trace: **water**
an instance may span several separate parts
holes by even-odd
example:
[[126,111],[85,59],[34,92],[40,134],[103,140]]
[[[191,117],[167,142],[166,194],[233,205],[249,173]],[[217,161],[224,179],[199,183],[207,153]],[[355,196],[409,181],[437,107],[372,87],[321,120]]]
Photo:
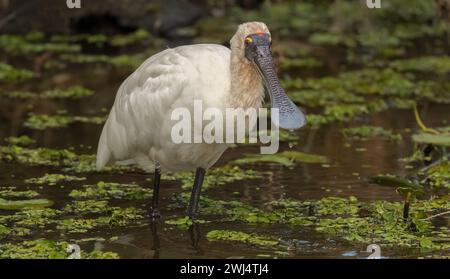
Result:
[[[319,129],[308,128],[289,132],[299,134],[299,144],[281,143],[281,150],[294,150],[323,155],[329,158],[331,164],[298,164],[292,169],[274,166],[257,166],[261,170],[271,171],[272,175],[256,180],[236,182],[207,191],[207,195],[213,199],[236,200],[261,208],[264,203],[284,197],[301,200],[310,199],[319,199],[326,196],[354,196],[363,201],[385,200],[396,201],[402,200],[394,189],[367,183],[367,177],[383,173],[393,173],[406,176],[409,172],[399,158],[410,156],[414,149],[409,136],[399,144],[380,139],[361,141],[345,139],[340,130],[350,124],[330,124]],[[304,258],[367,257],[366,245],[352,243],[324,235],[307,228],[297,228],[284,225],[250,225],[237,222],[200,224],[188,230],[180,230],[164,224],[164,220],[184,214],[184,209],[172,209],[168,207],[174,194],[180,193],[180,184],[175,181],[162,181],[161,198],[161,222],[148,226],[117,229],[101,228],[87,234],[78,235],[79,238],[96,237],[108,238],[117,237],[113,242],[88,242],[81,244],[83,250],[90,251],[94,248],[117,252],[122,258],[231,258],[278,257],[273,250],[243,245],[208,241],[205,236],[206,232],[215,229],[238,230],[281,236],[281,241],[295,241],[294,249],[285,249],[284,257]],[[25,134],[37,140],[37,146],[56,148],[73,148],[77,153],[95,153],[102,126],[90,124],[74,124],[66,128],[38,131],[25,128],[22,124],[31,108],[36,113],[54,114],[63,107],[72,115],[88,115],[112,106],[117,89],[127,74],[101,66],[85,66],[62,73],[67,84],[81,84],[96,91],[94,97],[78,100],[0,100],[0,138]],[[41,167],[34,167],[0,162],[0,179],[2,186],[13,185],[19,190],[35,189],[45,198],[55,201],[54,208],[61,208],[69,201],[67,193],[78,186],[69,183],[66,188],[28,186],[23,179],[40,176],[48,172],[58,172],[58,170]],[[407,129],[417,129],[412,110],[395,109],[372,115],[365,120],[365,124],[381,126],[399,131]],[[133,173],[115,174],[87,174],[87,183],[94,183],[101,180],[125,183],[135,182],[144,186],[151,187],[146,175]],[[443,125],[442,116],[448,114],[448,105],[426,104],[421,112],[423,120],[430,127]],[[228,149],[216,165],[222,165],[247,153],[258,153],[259,148],[254,146]],[[415,257],[419,251],[394,248],[382,250],[384,257]],[[37,232],[29,238],[43,236],[57,240],[70,240],[70,236]],[[117,201],[117,205],[126,206],[144,203],[150,206],[150,198],[143,202]],[[54,84],[58,76],[43,76],[47,83]],[[448,215],[439,220],[444,224],[450,224]]]

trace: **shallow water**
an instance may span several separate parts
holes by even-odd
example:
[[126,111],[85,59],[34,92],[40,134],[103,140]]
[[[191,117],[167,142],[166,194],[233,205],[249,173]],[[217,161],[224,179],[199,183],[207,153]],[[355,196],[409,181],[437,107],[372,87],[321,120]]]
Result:
[[[311,164],[298,164],[293,168],[265,165],[256,166],[261,170],[270,170],[272,174],[260,179],[236,182],[208,190],[206,194],[213,199],[238,200],[260,208],[265,202],[281,198],[306,199],[317,199],[327,196],[354,196],[363,201],[382,200],[397,201],[401,200],[393,188],[378,186],[367,182],[368,177],[382,173],[409,174],[399,159],[412,153],[413,145],[408,136],[400,144],[381,139],[371,139],[366,141],[346,139],[339,130],[349,123],[327,125],[317,129],[308,128],[299,131],[300,139],[298,145],[290,146],[286,143],[281,144],[281,150],[295,150],[327,156],[330,160],[329,165]],[[94,248],[117,252],[122,258],[173,258],[280,257],[271,249],[254,247],[238,244],[208,241],[204,234],[213,229],[237,230],[278,236],[288,246],[295,242],[295,247],[281,257],[292,257],[347,258],[368,256],[365,245],[351,243],[320,234],[313,230],[282,225],[252,225],[235,222],[199,224],[188,230],[181,230],[165,224],[164,220],[184,214],[184,209],[168,209],[172,196],[180,191],[179,183],[174,181],[162,181],[161,200],[162,221],[152,225],[119,229],[104,228],[87,234],[76,235],[80,238],[93,237],[107,238],[117,236],[117,240],[110,242],[91,242],[80,244],[83,250],[90,251]],[[74,124],[64,128],[35,131],[26,129],[22,125],[32,104],[34,112],[51,114],[64,107],[71,114],[88,115],[112,106],[116,90],[126,75],[99,67],[81,67],[66,74],[96,92],[94,97],[78,100],[0,100],[1,111],[0,138],[9,136],[26,134],[37,140],[37,146],[57,148],[72,148],[79,153],[94,153],[102,126],[91,124]],[[71,189],[76,188],[76,183],[68,183],[64,189],[50,186],[39,187],[25,184],[23,180],[59,170],[42,167],[28,167],[20,164],[0,163],[2,186],[13,185],[20,189],[36,189],[42,197],[55,201],[54,208],[61,208],[70,200],[67,195]],[[395,109],[357,119],[353,122],[376,125],[402,132],[406,128],[417,129],[412,111]],[[135,182],[143,186],[152,187],[146,175],[137,173],[107,174],[84,174],[88,178],[87,183],[101,180],[125,183]],[[443,124],[442,116],[448,112],[448,105],[427,104],[422,111],[422,117],[429,126],[438,126]],[[254,146],[228,149],[217,165],[222,165],[231,160],[241,157],[243,153],[258,153],[258,148]],[[384,257],[414,257],[418,255],[416,250],[391,248],[381,251]],[[31,238],[41,237],[57,240],[73,239],[73,235],[68,236],[55,233],[36,232]],[[118,201],[114,203],[123,206],[150,205],[150,199],[142,201]],[[449,217],[441,218],[441,222],[448,225],[450,221]]]
[[[229,183],[203,191],[203,195],[216,200],[239,201],[257,208],[271,210],[265,203],[283,198],[298,200],[318,199],[334,196],[347,198],[353,196],[363,202],[384,200],[389,201],[403,201],[394,188],[382,186],[368,182],[370,177],[380,174],[393,174],[407,178],[417,170],[408,169],[400,159],[412,155],[415,149],[410,136],[419,130],[412,109],[389,109],[382,112],[355,117],[352,121],[323,125],[318,128],[307,127],[295,133],[300,138],[297,144],[281,142],[280,151],[291,150],[326,156],[330,162],[326,164],[297,163],[292,167],[270,164],[244,165],[242,169],[255,169],[267,172],[260,178]],[[237,221],[218,222],[215,216],[199,216],[211,222],[194,225],[186,230],[163,223],[168,219],[185,216],[185,207],[175,207],[174,197],[182,191],[179,181],[162,180],[160,196],[162,219],[150,225],[146,220],[143,225],[119,228],[104,226],[85,233],[65,233],[61,230],[32,229],[32,235],[0,240],[0,244],[41,238],[72,243],[79,243],[83,251],[99,250],[116,252],[122,258],[227,258],[231,257],[258,258],[363,258],[368,256],[365,244],[343,240],[339,237],[317,232],[311,227],[274,224],[250,224]],[[33,146],[72,150],[78,154],[95,154],[102,126],[94,124],[74,123],[65,128],[47,129],[40,131],[27,128],[23,125],[30,113],[55,115],[62,109],[69,115],[104,116],[113,104],[116,92],[122,81],[129,75],[130,71],[103,64],[70,64],[66,69],[44,72],[35,82],[18,85],[0,85],[0,91],[11,91],[19,89],[38,91],[59,87],[81,85],[94,91],[94,96],[78,99],[20,99],[0,98],[0,143],[5,146],[4,137],[26,135],[37,141]],[[4,162],[0,160],[0,186],[15,186],[17,191],[34,190],[40,194],[39,198],[46,198],[55,202],[52,208],[60,209],[74,200],[67,195],[84,184],[94,184],[99,181],[125,183],[136,183],[141,186],[151,188],[152,175],[141,172],[64,174],[84,176],[86,181],[61,183],[65,187],[27,184],[23,180],[42,176],[47,173],[62,173],[61,169]],[[311,55],[322,62],[324,66],[281,71],[279,76],[295,78],[334,76],[345,71],[367,67],[363,49],[356,48],[356,61],[348,62],[346,47],[309,45],[303,41],[294,47],[305,47],[311,51]],[[233,230],[272,236],[281,240],[276,249],[225,241],[207,241],[206,234],[212,230]],[[370,125],[384,127],[404,136],[400,143],[377,137],[361,140],[346,138],[341,129],[361,125]],[[406,53],[401,58],[429,55],[450,55],[450,48],[447,43],[425,39],[405,43]],[[419,114],[428,127],[448,126],[450,105],[421,102]],[[450,251],[423,251],[392,246],[382,246],[381,256],[391,258],[415,258],[438,254],[448,256]],[[221,166],[246,154],[259,154],[259,146],[241,146],[228,149],[215,166]],[[143,200],[111,200],[110,205],[124,207],[149,208],[151,202],[150,198]],[[16,66],[29,66],[23,57],[10,58],[0,52],[0,58]],[[434,219],[435,225],[450,228],[450,214]],[[291,41],[280,38],[278,43],[289,50]],[[110,50],[94,48],[93,53],[108,54]],[[172,47],[189,39],[179,39],[175,42],[167,42]],[[433,80],[436,73],[425,73],[425,79]],[[449,75],[437,77],[438,82],[445,82]],[[103,238],[107,241],[87,241],[86,238]],[[318,113],[309,107],[305,114]],[[129,54],[136,53],[137,48],[130,47]],[[368,62],[381,62],[372,56]],[[13,213],[0,210],[0,216]],[[83,218],[79,214],[68,217]]]

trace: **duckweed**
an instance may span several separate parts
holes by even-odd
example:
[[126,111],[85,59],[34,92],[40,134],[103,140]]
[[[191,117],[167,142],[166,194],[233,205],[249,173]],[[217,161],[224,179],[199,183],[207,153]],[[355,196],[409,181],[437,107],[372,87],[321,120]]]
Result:
[[208,222],[207,221],[200,219],[194,219],[194,220],[188,216],[184,216],[186,217],[182,217],[170,219],[165,221],[166,224],[175,226],[180,229],[187,229],[195,223],[199,224],[203,224]]
[[33,139],[25,135],[20,135],[22,136],[16,137],[12,136],[5,139],[5,141],[12,145],[24,146],[28,146],[34,144],[36,141]]
[[98,227],[108,226],[121,227],[125,226],[140,225],[143,219],[142,210],[132,207],[127,208],[112,208],[109,216],[102,216],[97,218],[83,219],[79,218],[63,219],[57,221],[57,229],[63,231],[67,233],[84,233],[100,228]]
[[8,64],[0,63],[0,82],[13,83],[27,80],[34,77],[34,73],[28,70],[24,69],[18,69]]
[[17,210],[25,208],[37,208],[48,207],[53,205],[53,202],[49,200],[45,199],[41,199],[19,200],[8,200],[1,198],[0,199],[0,209],[3,210]]
[[[66,149],[35,148],[29,148],[14,145],[10,146],[0,146],[0,160],[8,162],[16,162],[27,165],[34,166],[44,166],[61,167],[63,171],[68,172],[84,173],[97,171],[95,165],[95,155],[81,154],[77,154]],[[106,166],[103,172],[117,171],[118,172],[132,169],[128,166],[113,165],[113,166]]]
[[2,96],[10,98],[21,99],[31,99],[35,98],[50,99],[68,99],[66,98],[74,99],[78,99],[86,97],[93,95],[93,91],[84,87],[80,86],[73,86],[75,87],[70,87],[66,89],[57,89],[49,90],[38,93],[30,92],[26,91],[22,91],[2,92]]
[[295,162],[308,163],[327,163],[328,159],[325,157],[320,155],[310,154],[305,153],[296,151],[285,151],[276,154],[260,155],[247,154],[243,158],[232,161],[233,164],[243,165],[247,164],[262,163],[267,163],[278,164],[282,165],[286,167],[292,167]]
[[29,118],[25,121],[24,126],[32,129],[43,130],[50,128],[59,128],[66,127],[70,124],[78,122],[84,123],[99,124],[103,124],[106,120],[105,116],[101,117],[97,116],[70,116],[66,114],[51,115],[30,113]]
[[[67,250],[69,244],[68,242],[47,240],[43,239],[35,239],[37,240],[24,241],[18,244],[6,243],[0,244],[0,258],[6,259],[31,259],[29,258],[38,259],[66,259],[71,255]],[[95,250],[89,253],[81,250],[81,259],[115,259],[119,258],[118,254],[113,252],[107,252]]]
[[43,185],[55,185],[61,182],[82,181],[86,180],[86,178],[84,177],[73,176],[69,175],[59,174],[46,174],[42,177],[26,179],[25,182],[30,184]]
[[147,39],[150,38],[150,34],[147,30],[143,29],[137,29],[137,30],[128,34],[124,35],[117,35],[112,37],[110,43],[113,46],[125,46],[135,44],[142,41]]
[[426,177],[428,181],[428,182],[431,186],[439,188],[443,187],[446,188],[450,188],[450,164],[447,160],[443,160],[443,161],[429,168],[426,172]]
[[135,200],[146,199],[151,197],[152,191],[151,189],[144,188],[136,184],[123,184],[111,182],[106,182],[100,181],[96,184],[92,185],[85,185],[79,190],[72,190],[69,196],[76,199],[118,199]]
[[100,200],[77,200],[70,203],[69,203],[63,208],[63,212],[71,214],[83,215],[94,214],[102,214],[110,212],[113,209],[108,205],[108,201]]
[[386,138],[386,139],[398,142],[402,140],[402,138],[401,134],[396,134],[389,130],[382,127],[364,125],[362,126],[351,128],[346,128],[342,130],[345,136],[354,138],[355,139],[362,139],[364,140],[369,138],[378,137]]
[[25,198],[33,198],[39,195],[36,191],[31,190],[25,191],[16,191],[15,192],[14,187],[11,187],[6,190],[1,190],[4,187],[1,187],[0,190],[0,198],[8,199]]
[[[265,173],[253,170],[242,169],[237,166],[227,165],[222,166],[214,168],[210,170],[204,180],[202,188],[206,190],[211,188],[229,184],[236,181],[248,180],[255,179],[261,179]],[[191,172],[178,172],[180,173],[168,174],[163,174],[163,179],[168,180],[178,180],[182,183],[181,187],[184,189],[191,189],[194,182],[194,174]]]
[[391,67],[403,71],[414,71],[421,72],[434,73],[444,75],[450,73],[450,56],[442,55],[444,56],[428,56],[399,60],[391,62]]
[[[80,52],[82,47],[76,44],[57,43],[39,42],[44,36],[34,37],[31,41],[29,37],[25,37],[18,35],[0,35],[0,48],[6,53],[12,55],[27,55],[45,52],[58,53],[63,53]],[[38,38],[38,40],[35,39]]]
[[243,232],[238,231],[224,230],[215,230],[208,232],[206,236],[209,241],[227,241],[238,242],[258,246],[267,246],[271,247],[275,246],[279,244],[278,240],[268,236],[261,236],[257,234],[253,233],[251,234]]

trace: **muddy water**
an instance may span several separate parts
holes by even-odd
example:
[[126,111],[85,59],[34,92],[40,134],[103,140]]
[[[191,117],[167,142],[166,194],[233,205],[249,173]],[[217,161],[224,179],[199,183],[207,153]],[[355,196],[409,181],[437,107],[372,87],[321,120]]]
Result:
[[[399,159],[410,155],[413,151],[413,144],[407,135],[400,144],[381,139],[362,140],[350,140],[343,137],[341,129],[354,123],[327,125],[315,130],[310,128],[299,131],[300,141],[296,146],[281,145],[282,150],[294,150],[323,155],[330,159],[330,165],[310,164],[298,164],[293,168],[260,165],[254,167],[263,170],[269,170],[271,174],[256,180],[238,182],[210,189],[206,193],[210,198],[224,200],[238,200],[260,208],[269,201],[281,198],[306,199],[317,199],[328,196],[354,196],[363,201],[379,200],[400,201],[394,189],[367,183],[367,177],[383,173],[407,175],[408,171]],[[83,250],[90,251],[94,248],[117,252],[122,258],[176,258],[277,257],[273,250],[236,244],[206,241],[205,234],[212,229],[228,229],[279,236],[287,245],[295,243],[295,249],[282,257],[318,257],[322,258],[349,257],[366,257],[365,246],[327,237],[312,230],[281,225],[252,225],[236,222],[200,224],[186,231],[167,226],[163,221],[184,214],[183,209],[172,209],[168,207],[174,194],[181,192],[179,183],[174,181],[163,181],[161,193],[162,197],[161,205],[162,221],[150,226],[116,229],[105,228],[85,235],[77,235],[80,239],[90,237],[119,237],[115,242],[91,242],[81,245]],[[78,153],[94,154],[102,126],[91,124],[74,124],[64,128],[41,131],[30,130],[22,126],[31,108],[34,113],[54,114],[63,107],[71,115],[98,115],[100,110],[111,108],[118,87],[127,74],[104,66],[75,67],[65,74],[71,84],[81,84],[95,91],[95,96],[80,100],[20,100],[0,99],[0,138],[25,134],[37,140],[37,146],[56,148],[72,148]],[[0,179],[2,186],[14,185],[19,190],[30,189],[38,191],[42,197],[55,201],[54,208],[62,208],[70,199],[66,195],[77,186],[70,183],[63,189],[56,187],[42,187],[26,185],[23,180],[59,170],[42,167],[29,167],[17,164],[0,163]],[[354,120],[358,123],[381,126],[408,135],[405,129],[417,129],[412,110],[390,110]],[[135,182],[146,187],[152,186],[144,174],[125,173],[121,174],[87,174],[88,182],[107,181],[125,183]],[[430,126],[444,125],[442,117],[448,112],[448,105],[424,104],[421,117]],[[218,166],[240,157],[245,153],[257,153],[259,149],[253,146],[229,149],[219,161]],[[416,257],[416,251],[391,248],[382,252],[385,257]],[[54,233],[47,234],[40,232],[29,237],[33,239],[40,237],[57,240],[67,240],[73,237]],[[135,206],[143,203],[150,205],[150,199],[143,202],[115,201],[119,206]],[[51,78],[44,75],[42,84],[51,83]],[[442,218],[441,222],[449,224],[450,219]]]

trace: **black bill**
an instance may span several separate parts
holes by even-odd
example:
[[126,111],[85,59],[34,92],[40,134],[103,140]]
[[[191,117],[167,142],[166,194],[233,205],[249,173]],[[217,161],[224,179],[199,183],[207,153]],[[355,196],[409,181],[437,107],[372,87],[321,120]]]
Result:
[[266,88],[270,95],[271,101],[271,108],[279,108],[279,127],[290,130],[302,128],[306,123],[306,117],[293,102],[289,99],[281,85],[276,73],[275,67],[272,58],[270,47],[270,40],[268,34],[256,34],[252,35],[252,43],[246,46],[246,57],[254,63],[263,78]]

